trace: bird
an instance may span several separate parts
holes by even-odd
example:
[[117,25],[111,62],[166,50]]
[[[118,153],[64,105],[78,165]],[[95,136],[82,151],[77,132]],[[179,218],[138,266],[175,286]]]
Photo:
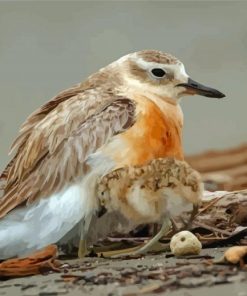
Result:
[[[170,158],[160,158],[151,160],[148,164],[139,166],[126,166],[115,170],[100,178],[96,186],[96,195],[99,199],[99,203],[108,214],[113,213],[122,214],[126,223],[120,222],[125,233],[142,224],[161,222],[162,226],[157,235],[150,240],[146,245],[133,248],[133,254],[144,253],[149,250],[169,231],[170,225],[170,219],[179,215],[183,212],[192,204],[195,210],[200,206],[204,188],[200,174],[190,166],[187,162]],[[116,222],[108,231],[109,233],[117,229],[118,225]],[[115,254],[116,252],[103,253],[106,254]],[[90,239],[94,242],[95,237]]]
[[171,54],[156,50],[142,50],[124,56],[91,75],[84,81],[60,93],[31,114],[22,125],[18,136],[9,150],[13,157],[0,175],[2,194],[0,201],[0,259],[24,255],[61,240],[77,226],[80,232],[79,257],[83,257],[85,253],[85,241],[90,229],[96,229],[100,219],[95,218],[100,210],[100,203],[96,195],[97,179],[115,170],[128,166],[143,166],[155,159],[171,157],[182,161],[184,157],[182,141],[183,114],[179,102],[183,96],[196,94],[214,98],[222,98],[226,96],[221,92],[192,80],[185,70],[183,63]]

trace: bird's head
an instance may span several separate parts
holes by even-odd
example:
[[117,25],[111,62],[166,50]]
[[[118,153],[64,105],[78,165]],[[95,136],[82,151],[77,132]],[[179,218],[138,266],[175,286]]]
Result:
[[191,79],[186,72],[183,63],[173,56],[169,54],[154,50],[144,50],[124,56],[114,63],[115,67],[121,68],[122,77],[124,80],[126,86],[132,90],[136,90],[145,94],[150,94],[176,102],[183,96],[188,95],[196,95],[194,94],[215,98],[222,98],[226,95],[217,90],[199,83]]

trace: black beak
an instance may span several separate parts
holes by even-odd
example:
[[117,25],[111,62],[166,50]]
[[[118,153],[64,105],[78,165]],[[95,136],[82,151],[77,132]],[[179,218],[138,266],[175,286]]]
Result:
[[215,98],[221,98],[225,97],[225,95],[219,91],[210,87],[205,86],[189,78],[187,83],[182,83],[175,85],[178,87],[182,87],[186,88],[186,92],[189,94],[196,94],[208,97]]
[[99,218],[103,216],[107,211],[107,210],[102,204],[101,206],[100,204],[99,209],[97,212],[97,217]]

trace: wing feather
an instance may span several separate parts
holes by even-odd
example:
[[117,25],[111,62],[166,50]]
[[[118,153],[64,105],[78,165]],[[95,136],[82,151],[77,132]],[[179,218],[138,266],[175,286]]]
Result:
[[119,96],[113,96],[111,92],[102,92],[91,89],[73,96],[62,101],[54,107],[55,103],[50,104],[51,109],[48,111],[47,107],[42,107],[39,112],[33,114],[34,117],[41,116],[38,121],[31,116],[23,126],[22,130],[24,135],[20,135],[14,146],[17,150],[16,154],[4,171],[1,176],[4,181],[4,194],[0,201],[0,217],[2,217],[20,204],[33,202],[39,198],[46,197],[60,190],[65,186],[74,182],[85,174],[85,161],[89,155],[94,152],[108,141],[115,135],[131,127],[135,121],[135,103],[131,100],[127,98]]

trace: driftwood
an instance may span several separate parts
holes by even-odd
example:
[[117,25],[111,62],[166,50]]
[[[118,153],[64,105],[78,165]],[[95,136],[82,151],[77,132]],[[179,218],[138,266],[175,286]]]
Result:
[[[211,192],[205,190],[202,204],[198,212],[195,216],[189,228],[199,239],[202,243],[204,247],[211,246],[223,246],[237,244],[247,244],[247,189],[245,190],[231,192],[221,191]],[[117,242],[124,241],[128,247],[130,243],[135,244],[138,242],[148,240],[150,237],[124,237],[120,234],[119,236],[108,238],[112,242]],[[178,229],[183,229],[186,221],[188,221],[190,214],[189,212],[184,212],[181,216],[173,218]],[[175,231],[171,230],[162,240],[165,242],[169,242]]]
[[202,175],[203,179],[206,184],[206,188],[213,191],[220,190],[224,190],[231,191],[236,190],[247,189],[247,144],[242,144],[244,145],[231,149],[215,151],[210,151],[200,154],[192,156],[188,156],[186,160],[193,168],[199,171]]
[[[192,223],[190,228],[198,237],[205,247],[213,244],[220,245],[218,244],[224,245],[236,243],[240,243],[247,244],[245,237],[247,236],[247,190],[241,190],[243,191],[227,192],[222,191],[214,192],[206,192],[204,193],[202,205]],[[188,213],[184,213],[182,221],[187,219]],[[181,217],[177,217],[177,222],[181,221]],[[170,239],[169,235],[166,239]]]

